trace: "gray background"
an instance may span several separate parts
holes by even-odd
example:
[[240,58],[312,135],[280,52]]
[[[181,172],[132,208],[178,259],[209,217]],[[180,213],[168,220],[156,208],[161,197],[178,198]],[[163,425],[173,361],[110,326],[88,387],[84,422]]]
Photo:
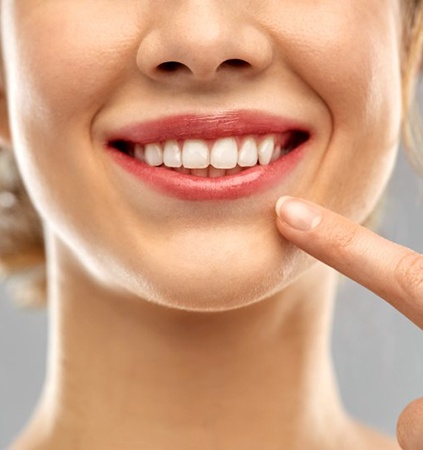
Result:
[[[352,415],[366,423],[395,436],[397,416],[410,400],[423,396],[423,333],[415,326],[386,303],[352,281],[345,279],[340,287],[335,312],[332,344],[335,366],[338,376],[341,394],[347,409]],[[45,371],[47,336],[47,318],[45,312],[22,311],[14,307],[4,288],[0,284],[0,448],[4,449],[22,428],[28,419],[40,392]],[[416,176],[405,161],[404,156],[400,153],[397,165],[388,189],[388,199],[384,221],[379,233],[396,242],[423,253],[423,181]]]

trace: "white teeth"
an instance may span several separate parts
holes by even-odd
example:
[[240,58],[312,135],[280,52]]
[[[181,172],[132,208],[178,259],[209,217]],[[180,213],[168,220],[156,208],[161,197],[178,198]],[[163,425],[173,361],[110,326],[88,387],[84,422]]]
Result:
[[177,141],[171,140],[166,142],[164,147],[163,158],[164,164],[168,167],[178,168],[182,166],[182,154]]
[[242,171],[242,167],[241,167],[237,165],[237,166],[226,171],[226,175],[233,175],[238,173]]
[[226,171],[225,169],[220,169],[216,168],[211,165],[209,167],[209,177],[214,178],[220,177],[225,175]]
[[241,138],[229,137],[218,139],[212,144],[204,140],[198,139],[185,140],[182,145],[175,140],[169,140],[163,143],[151,143],[144,146],[135,145],[134,150],[135,158],[151,166],[160,166],[164,164],[166,167],[173,168],[179,172],[186,173],[191,169],[197,171],[198,176],[218,177],[227,174],[236,173],[243,168],[252,167],[258,164],[267,165],[281,157],[283,151],[280,145],[276,145],[276,135],[268,135],[257,142],[256,138],[252,136]]
[[186,140],[184,143],[182,153],[182,163],[185,168],[198,169],[207,168],[210,163],[210,153],[206,142],[202,140]]
[[258,155],[257,154],[257,146],[256,142],[254,138],[248,137],[250,138],[245,139],[243,143],[239,152],[238,159],[238,165],[242,167],[251,167],[257,164]]
[[145,161],[146,163],[151,166],[159,166],[164,163],[163,162],[163,153],[160,145],[158,144],[152,143],[154,144],[147,144],[145,147],[145,155],[144,153]]
[[139,145],[135,145],[134,150],[134,157],[139,160],[143,162],[145,162],[144,155],[144,151],[143,147]]
[[281,148],[280,146],[276,146],[273,151],[273,153],[271,158],[271,162],[275,161],[276,160],[280,157],[282,153]]
[[236,140],[237,139],[229,137],[231,138],[226,138],[218,139],[213,145],[211,152],[211,165],[216,168],[221,169],[231,169],[236,167],[238,159],[238,148]]
[[175,171],[180,172],[178,173],[188,174],[190,173],[190,169],[187,169],[183,167],[178,167],[180,168],[175,168]]
[[273,152],[275,145],[275,138],[272,136],[268,136],[259,144],[258,149],[258,156],[260,165],[267,165],[270,163]]
[[191,174],[196,176],[203,177],[207,177],[208,175],[208,168],[205,168],[201,169],[191,169]]

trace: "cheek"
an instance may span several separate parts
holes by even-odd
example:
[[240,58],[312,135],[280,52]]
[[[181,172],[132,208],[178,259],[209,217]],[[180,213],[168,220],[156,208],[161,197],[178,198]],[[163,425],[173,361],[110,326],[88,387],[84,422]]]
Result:
[[113,2],[104,2],[100,9],[96,3],[79,0],[69,1],[56,1],[48,0],[41,2],[27,0],[27,2],[8,2],[2,11],[3,21],[2,37],[4,44],[8,87],[9,103],[18,109],[23,123],[29,124],[33,123],[51,132],[53,123],[55,128],[78,121],[91,120],[94,113],[100,109],[102,104],[123,81],[126,75],[135,68],[136,61],[131,59],[134,49],[130,47],[137,43],[133,36],[140,33],[136,7],[124,8]]
[[[281,56],[308,86],[312,95],[324,104],[330,113],[332,128],[329,144],[322,156],[314,182],[317,189],[309,193],[300,193],[354,219],[362,221],[373,208],[384,188],[392,170],[398,146],[402,111],[401,92],[400,38],[399,7],[398,2],[330,0],[318,6],[305,5],[303,9],[292,2],[292,15],[286,10],[287,15],[294,18],[290,23],[286,22],[280,40]],[[317,11],[319,19],[312,18]]]
[[306,1],[304,7],[293,4],[291,13],[288,9],[283,12],[291,19],[283,23],[283,29],[279,37],[281,57],[331,110],[335,127],[347,125],[351,127],[366,124],[368,129],[372,128],[376,120],[385,120],[386,124],[397,123],[401,96],[400,45],[401,26],[399,22],[399,6],[395,1],[385,2],[378,0],[363,1],[337,0],[330,0],[312,8]]
[[73,177],[66,178],[66,173],[81,174],[81,186],[84,180],[89,187],[92,182],[88,177],[98,174],[93,155],[90,129],[93,119],[113,92],[122,84],[125,76],[131,69],[129,57],[134,40],[133,35],[137,32],[136,7],[124,8],[113,2],[103,2],[102,8],[98,8],[98,3],[79,0],[65,1],[46,0],[42,2],[34,0],[13,1],[2,4],[2,29],[8,101],[13,144],[22,175],[35,205],[47,209],[62,196],[73,197],[86,194],[78,191]]

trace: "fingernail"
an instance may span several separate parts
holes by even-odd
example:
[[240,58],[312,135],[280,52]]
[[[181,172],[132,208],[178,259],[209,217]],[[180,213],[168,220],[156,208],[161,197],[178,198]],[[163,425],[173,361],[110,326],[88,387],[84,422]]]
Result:
[[288,196],[284,196],[279,198],[276,204],[276,213],[281,220],[288,225],[293,228],[300,231],[308,231],[317,227],[320,223],[322,219],[322,215],[316,208],[306,203]]

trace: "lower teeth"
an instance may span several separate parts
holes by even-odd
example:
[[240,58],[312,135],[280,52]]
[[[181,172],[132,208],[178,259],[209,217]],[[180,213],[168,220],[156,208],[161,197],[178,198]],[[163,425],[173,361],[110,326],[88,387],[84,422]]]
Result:
[[[237,165],[235,168],[229,169],[218,169],[212,166],[208,166],[207,168],[199,169],[187,169],[183,167],[177,168],[167,168],[168,169],[177,171],[177,172],[189,175],[201,177],[205,177],[214,178],[237,174],[242,171],[250,167],[241,167]],[[166,168],[165,165],[159,167]]]

